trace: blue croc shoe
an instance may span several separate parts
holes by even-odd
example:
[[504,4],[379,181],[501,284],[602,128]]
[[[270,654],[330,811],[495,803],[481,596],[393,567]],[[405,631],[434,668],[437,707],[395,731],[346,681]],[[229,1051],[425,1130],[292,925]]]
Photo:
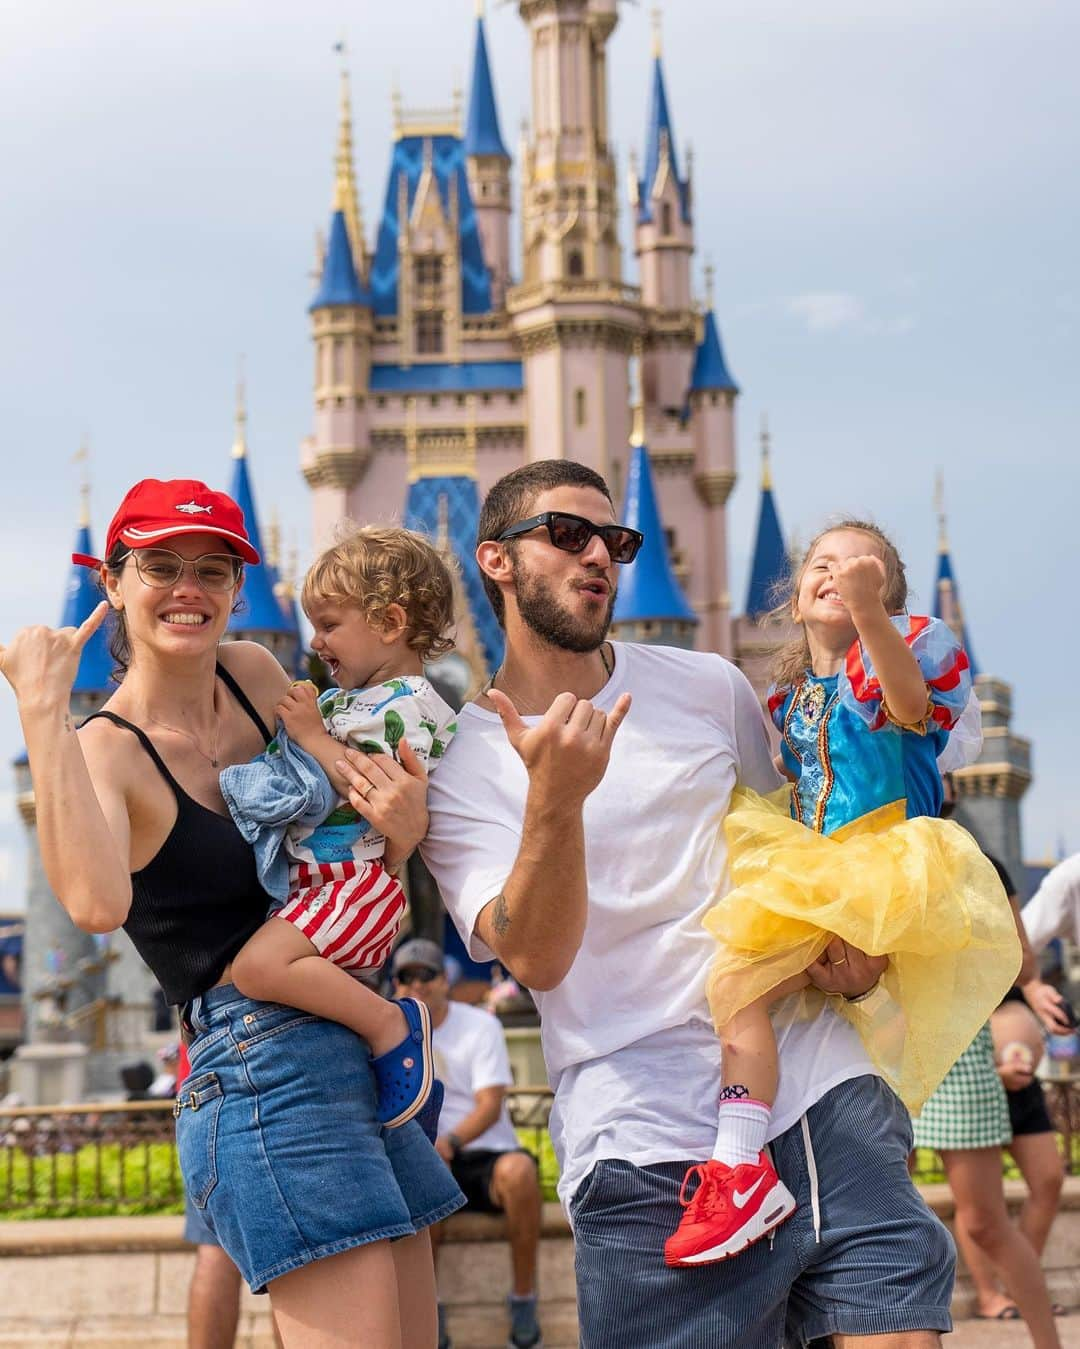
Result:
[[412,997],[394,1000],[404,1014],[408,1027],[408,1034],[395,1048],[371,1060],[377,1091],[377,1118],[384,1127],[398,1127],[413,1118],[422,1109],[431,1091],[433,1078],[433,1063],[430,1015],[427,1006]]

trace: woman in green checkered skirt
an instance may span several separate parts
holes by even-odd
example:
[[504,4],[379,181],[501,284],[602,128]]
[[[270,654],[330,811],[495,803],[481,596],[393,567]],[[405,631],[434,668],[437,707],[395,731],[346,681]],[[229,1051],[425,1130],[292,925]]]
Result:
[[[1015,1319],[1018,1313],[1026,1323],[1035,1349],[1061,1349],[1040,1260],[1028,1240],[1010,1220],[1005,1201],[1000,1147],[1013,1139],[1007,1097],[996,1067],[990,1028],[987,1023],[956,1062],[914,1122],[914,1145],[939,1151],[955,1202],[954,1228],[962,1254],[974,1247],[992,1263],[1013,1304],[998,1314],[1001,1319]],[[1012,904],[1023,949],[1022,981],[1033,976],[1036,963],[1024,935],[1012,882],[999,863],[995,863]]]

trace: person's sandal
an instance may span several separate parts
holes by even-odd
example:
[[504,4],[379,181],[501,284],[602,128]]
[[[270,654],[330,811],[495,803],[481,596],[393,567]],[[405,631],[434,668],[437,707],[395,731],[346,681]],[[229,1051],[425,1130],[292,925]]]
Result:
[[407,1036],[391,1050],[371,1060],[377,1091],[376,1116],[381,1125],[388,1128],[399,1127],[413,1118],[421,1111],[431,1092],[433,1075],[430,1015],[427,1006],[413,998],[393,999],[405,1016],[408,1027]]

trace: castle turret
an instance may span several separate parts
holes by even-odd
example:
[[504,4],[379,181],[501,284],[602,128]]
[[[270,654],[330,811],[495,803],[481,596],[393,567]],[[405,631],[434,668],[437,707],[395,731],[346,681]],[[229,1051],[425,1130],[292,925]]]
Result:
[[523,280],[506,298],[515,338],[522,353],[528,397],[528,458],[566,457],[583,462],[618,481],[625,466],[629,433],[629,357],[644,328],[639,289],[624,286],[618,234],[614,161],[608,135],[606,45],[617,22],[615,0],[520,0],[519,11],[529,27],[532,46],[532,135],[522,162]]
[[497,309],[503,308],[509,277],[510,255],[510,159],[502,140],[486,41],[482,0],[478,0],[473,68],[464,139],[467,175],[490,281],[492,305]]
[[1011,732],[1012,686],[997,676],[976,673],[948,545],[941,479],[936,490],[939,537],[935,589],[935,614],[949,624],[967,651],[982,716],[983,745],[976,762],[953,773],[957,794],[956,819],[973,833],[982,847],[1003,862],[1024,900],[1024,870],[1021,837],[1020,802],[1032,780],[1030,741]]
[[662,524],[647,448],[640,438],[640,428],[636,428],[621,521],[644,534],[643,542],[635,561],[619,568],[618,589],[613,616],[613,635],[625,640],[680,647],[693,648],[698,617],[681,589],[672,564],[667,534]]
[[770,680],[770,667],[775,649],[795,635],[795,625],[787,614],[774,614],[781,595],[791,578],[791,563],[782,530],[774,494],[770,457],[770,438],[766,420],[763,414],[760,434],[761,454],[761,479],[759,508],[744,613],[734,621],[735,659],[763,700]]
[[708,580],[708,589],[700,608],[704,622],[704,646],[730,656],[732,649],[730,618],[731,605],[727,574],[726,503],[736,482],[734,409],[739,390],[727,367],[713,308],[711,267],[708,272],[707,305],[690,379],[688,400],[693,428],[695,466],[694,485],[706,511],[703,566]]
[[244,391],[242,380],[238,386],[234,444],[231,450],[234,464],[229,493],[242,510],[248,535],[252,545],[264,560],[261,565],[246,568],[236,611],[230,616],[226,640],[254,640],[267,647],[288,671],[295,670],[297,661],[298,629],[290,613],[283,608],[275,589],[278,579],[273,563],[264,551],[258,514],[249,473]]
[[373,331],[371,303],[365,279],[366,264],[352,162],[351,117],[347,78],[343,72],[336,174],[329,233],[322,264],[319,286],[309,308],[315,352],[315,430],[302,449],[302,470],[313,491],[315,548],[328,544],[334,523],[347,513],[347,494],[365,472],[370,454],[368,400]]

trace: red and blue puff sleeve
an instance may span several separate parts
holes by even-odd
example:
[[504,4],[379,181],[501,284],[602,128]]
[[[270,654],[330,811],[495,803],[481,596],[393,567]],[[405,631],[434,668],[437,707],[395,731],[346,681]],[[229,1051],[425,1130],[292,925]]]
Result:
[[[904,638],[916,660],[927,685],[928,699],[926,717],[920,725],[902,728],[924,733],[930,728],[948,734],[961,716],[971,691],[972,681],[967,654],[947,624],[937,618],[904,614],[892,617],[891,621]],[[896,722],[891,718],[869,655],[857,640],[848,651],[838,682],[838,697],[871,731]]]

